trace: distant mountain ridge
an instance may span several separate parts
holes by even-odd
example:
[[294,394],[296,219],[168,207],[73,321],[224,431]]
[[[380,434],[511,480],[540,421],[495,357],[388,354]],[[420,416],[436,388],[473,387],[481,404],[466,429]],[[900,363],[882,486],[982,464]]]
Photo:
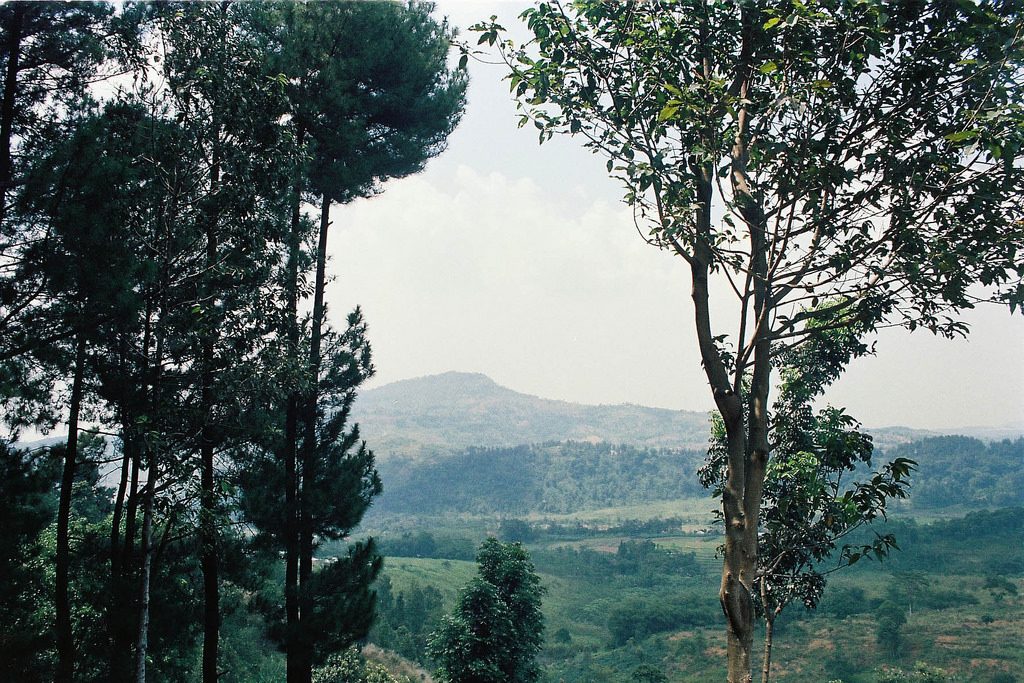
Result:
[[354,405],[354,418],[359,422],[362,434],[381,459],[396,456],[419,457],[462,449],[470,446],[503,447],[564,440],[619,443],[648,447],[705,448],[711,423],[707,413],[644,407],[630,404],[610,405],[585,405],[527,395],[501,386],[484,374],[448,372],[442,374],[400,381],[363,392]]
[[[354,419],[360,423],[362,435],[381,461],[394,457],[416,459],[443,456],[471,447],[504,447],[562,441],[603,442],[632,445],[636,447],[706,449],[711,421],[708,413],[645,407],[631,404],[588,405],[531,396],[500,385],[485,375],[477,373],[449,372],[441,374],[399,381],[363,392],[354,405]],[[944,434],[962,434],[984,439],[1012,438],[1024,434],[1024,429],[968,428],[937,431],[897,427],[867,428],[878,449],[885,450],[926,437]]]

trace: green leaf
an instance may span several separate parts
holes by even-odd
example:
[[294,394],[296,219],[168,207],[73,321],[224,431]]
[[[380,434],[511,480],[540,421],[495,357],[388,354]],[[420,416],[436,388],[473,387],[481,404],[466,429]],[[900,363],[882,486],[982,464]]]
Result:
[[780,23],[783,20],[779,17],[773,17],[764,23],[763,28],[767,30],[771,29]]
[[959,142],[976,138],[978,135],[978,131],[974,130],[966,130],[950,134],[945,136],[945,139],[952,142]]
[[679,105],[670,103],[661,109],[658,116],[658,121],[663,122],[673,118],[679,109]]
[[769,61],[762,65],[758,70],[763,74],[769,74],[774,72],[778,70],[778,66],[774,61]]

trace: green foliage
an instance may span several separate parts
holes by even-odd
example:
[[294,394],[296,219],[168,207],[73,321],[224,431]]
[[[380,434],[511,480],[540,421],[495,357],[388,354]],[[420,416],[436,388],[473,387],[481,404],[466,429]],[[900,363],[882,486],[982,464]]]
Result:
[[712,626],[718,623],[718,615],[715,611],[716,602],[711,596],[696,594],[675,594],[670,601],[663,598],[636,598],[625,601],[612,609],[608,619],[608,627],[613,645],[620,646],[631,640],[639,641],[653,634],[686,628]]
[[959,679],[938,668],[930,666],[922,662],[917,662],[912,671],[908,672],[898,668],[883,667],[877,674],[876,683],[954,683]]
[[[520,446],[512,448],[472,448],[437,461],[420,464],[405,464],[400,472],[385,468],[390,484],[380,503],[383,511],[425,514],[453,511],[520,515],[530,511],[561,513],[656,500],[673,500],[700,490],[690,478],[678,476],[681,471],[695,471],[701,455],[694,451],[671,449],[643,449],[621,445],[567,442],[540,446]],[[622,486],[622,481],[631,481],[631,486]]]
[[544,620],[540,610],[543,589],[526,552],[520,544],[504,544],[492,538],[482,543],[477,557],[478,574],[461,593],[456,610],[444,620],[440,628],[432,637],[428,653],[438,664],[438,674],[441,680],[456,683],[526,683],[538,680],[540,672],[536,659],[543,642]]
[[937,436],[897,446],[885,454],[889,458],[911,458],[921,465],[914,479],[914,491],[910,501],[917,509],[932,509],[956,505],[974,508],[994,508],[1024,505],[1024,473],[1018,464],[1024,455],[1024,439],[996,441],[989,443],[963,436]]
[[312,137],[307,175],[313,195],[342,203],[378,193],[382,182],[420,171],[427,160],[440,153],[459,120],[465,102],[466,72],[447,69],[447,56],[453,33],[447,23],[431,18],[432,4],[419,2],[406,4],[390,3],[285,3],[276,8],[282,31],[272,22],[267,37],[273,57],[267,71],[281,80],[289,102],[295,128]]
[[637,683],[668,683],[668,679],[666,675],[660,671],[649,665],[641,665],[632,671],[631,676],[631,680]]
[[443,613],[441,593],[433,586],[414,583],[408,589],[395,594],[390,579],[385,576],[377,582],[377,616],[369,637],[376,644],[409,660],[427,664],[426,657],[427,646],[431,634],[440,624]]
[[587,549],[561,545],[548,549],[535,549],[532,556],[540,570],[556,576],[593,579],[615,579],[627,585],[641,585],[650,587],[667,577],[698,576],[704,573],[694,554],[663,548],[648,540],[629,540],[620,542],[615,554]]
[[32,681],[45,681],[46,662],[40,655],[40,644],[50,639],[48,619],[50,608],[48,601],[49,588],[45,569],[47,559],[42,532],[52,521],[57,503],[51,492],[58,474],[57,461],[46,452],[30,453],[18,450],[6,443],[0,443],[0,561],[0,618],[7,626],[0,636],[0,677],[11,680],[22,679]]
[[[854,564],[864,557],[881,560],[897,547],[895,535],[876,532],[867,542],[851,543],[848,537],[860,528],[885,519],[890,503],[907,497],[915,461],[898,456],[871,473],[873,450],[872,437],[861,431],[860,423],[840,409],[828,406],[816,411],[813,405],[852,359],[868,352],[860,337],[863,327],[854,321],[849,326],[821,327],[800,346],[781,353],[775,362],[781,376],[778,396],[774,403],[769,439],[772,448],[771,459],[766,469],[760,515],[763,530],[758,539],[759,563],[764,567],[753,602],[766,620],[773,621],[790,602],[801,601],[809,610],[817,606],[825,589],[827,573]],[[720,498],[727,482],[727,441],[723,422],[716,418],[706,465],[700,472],[702,482]]]
[[[887,521],[881,530],[900,537],[902,551],[889,556],[887,564],[892,570],[985,576],[995,573],[1013,577],[1024,576],[1024,548],[1011,540],[1024,534],[1024,508],[1019,507],[996,510],[972,512],[962,517],[920,525],[905,519]],[[851,542],[859,542],[855,536]],[[969,542],[970,550],[964,548]]]
[[348,649],[331,655],[324,664],[314,669],[312,679],[313,683],[405,683],[409,680],[404,677],[401,681],[390,674],[384,667],[366,661],[364,657],[354,648]]
[[498,538],[506,542],[529,543],[535,540],[535,534],[531,526],[525,521],[512,518],[501,520],[498,531]]
[[897,657],[902,643],[901,630],[907,620],[905,608],[887,599],[875,611],[876,623],[876,642],[891,657]]

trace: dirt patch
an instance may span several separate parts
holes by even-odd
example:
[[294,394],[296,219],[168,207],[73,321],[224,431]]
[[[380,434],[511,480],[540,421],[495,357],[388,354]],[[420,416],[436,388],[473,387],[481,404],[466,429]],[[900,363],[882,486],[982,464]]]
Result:
[[972,658],[969,662],[970,668],[974,669],[978,668],[993,669],[1001,668],[1001,664],[1000,660],[992,658]]
[[694,637],[696,633],[695,631],[680,631],[669,636],[668,639],[669,642],[674,642]]
[[811,641],[808,646],[808,650],[819,650],[834,651],[836,645],[830,640],[820,638],[816,638]]

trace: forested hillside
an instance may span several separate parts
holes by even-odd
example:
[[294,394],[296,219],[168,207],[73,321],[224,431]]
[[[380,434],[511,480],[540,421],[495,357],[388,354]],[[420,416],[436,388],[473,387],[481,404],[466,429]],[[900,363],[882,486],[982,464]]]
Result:
[[[449,512],[512,515],[564,513],[706,496],[708,492],[699,485],[696,472],[707,456],[703,450],[638,448],[633,446],[569,441],[542,445],[524,445],[511,448],[470,448],[427,462],[404,460],[385,461],[380,467],[387,483],[376,512],[433,515]],[[913,474],[910,498],[895,509],[899,510],[980,509],[1024,504],[1024,439],[987,443],[968,437],[928,437],[875,454],[878,463],[901,457],[915,460],[919,467]],[[865,469],[849,476],[863,480],[869,475]]]
[[427,514],[449,512],[520,515],[531,512],[562,513],[704,495],[695,475],[704,457],[703,451],[672,449],[649,449],[603,443],[594,444],[569,441],[564,443],[508,448],[471,448],[439,461],[422,464],[403,462],[398,466],[382,462],[381,469],[389,484],[379,502],[381,511]]
[[970,508],[987,508],[1024,505],[1024,439],[1005,440],[986,443],[974,438],[959,436],[939,436],[897,446],[885,453],[885,457],[906,457],[918,462],[911,501],[918,508],[939,508],[958,505]]

